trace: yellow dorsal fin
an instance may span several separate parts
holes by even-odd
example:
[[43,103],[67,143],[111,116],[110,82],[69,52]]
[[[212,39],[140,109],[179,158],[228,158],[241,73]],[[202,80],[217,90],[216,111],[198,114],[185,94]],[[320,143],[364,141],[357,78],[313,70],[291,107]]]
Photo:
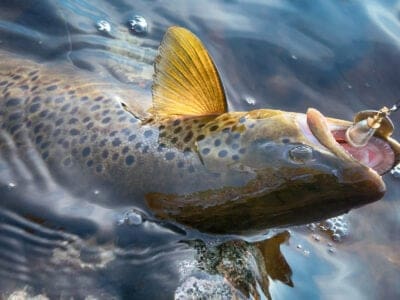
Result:
[[159,48],[159,54],[156,59],[154,65],[155,69],[154,80],[152,89],[153,97],[153,108],[151,111],[155,116],[164,117],[174,115],[187,116],[214,115],[225,113],[227,110],[226,98],[220,78],[216,68],[212,60],[207,51],[199,39],[192,33],[186,29],[179,27],[170,27],[167,31]]

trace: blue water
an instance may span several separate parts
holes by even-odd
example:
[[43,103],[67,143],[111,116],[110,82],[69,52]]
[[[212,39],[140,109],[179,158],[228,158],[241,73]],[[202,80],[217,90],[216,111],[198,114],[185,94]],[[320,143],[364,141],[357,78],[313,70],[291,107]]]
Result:
[[[220,72],[227,93],[230,110],[249,110],[266,107],[304,113],[308,107],[315,107],[328,116],[350,120],[355,112],[365,109],[376,109],[396,102],[400,96],[400,3],[393,1],[281,1],[274,0],[178,1],[64,1],[60,0],[24,1],[2,0],[0,4],[0,47],[28,58],[43,61],[59,61],[95,72],[112,72],[121,81],[129,80],[129,73],[140,65],[140,70],[151,70],[152,61],[166,28],[174,24],[188,28],[199,36],[210,52]],[[74,297],[79,299],[91,296],[101,299],[168,299],[178,295],[196,285],[215,290],[220,297],[231,297],[223,274],[197,265],[198,254],[194,247],[187,244],[187,240],[202,239],[211,244],[221,242],[221,238],[186,232],[174,225],[137,219],[137,214],[110,207],[97,207],[58,188],[46,194],[38,187],[16,198],[12,196],[19,187],[10,186],[0,189],[0,298],[22,290],[31,296],[42,294],[54,299]],[[387,191],[383,200],[352,211],[343,218],[335,228],[329,230],[321,225],[276,229],[254,239],[262,240],[289,229],[290,238],[279,247],[287,264],[277,263],[280,276],[267,275],[270,284],[256,290],[263,298],[269,293],[273,299],[400,299],[400,181],[386,174]],[[136,35],[129,31],[128,20],[138,14],[147,20],[149,31],[144,35]],[[96,25],[99,20],[107,20],[111,26],[110,33],[100,32]],[[399,124],[400,112],[392,117],[395,126]],[[111,67],[115,62],[124,67],[116,70]],[[346,230],[339,230],[339,241],[334,234],[344,225]],[[265,256],[263,260],[276,259],[276,256]],[[400,132],[395,130],[394,137],[400,139]],[[254,266],[249,268],[256,273],[260,270]]]

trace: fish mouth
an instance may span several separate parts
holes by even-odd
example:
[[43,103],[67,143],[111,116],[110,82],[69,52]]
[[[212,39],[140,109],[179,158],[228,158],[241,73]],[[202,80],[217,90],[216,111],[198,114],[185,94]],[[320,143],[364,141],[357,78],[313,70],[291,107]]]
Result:
[[365,146],[361,147],[352,147],[346,140],[345,136],[346,130],[353,124],[350,122],[336,119],[326,118],[317,110],[310,108],[307,112],[307,125],[312,134],[318,141],[321,144],[327,148],[337,156],[347,161],[357,162],[362,165],[367,167],[371,170],[375,171],[377,174],[382,175],[392,169],[395,163],[395,153],[389,142],[379,137],[373,136]]

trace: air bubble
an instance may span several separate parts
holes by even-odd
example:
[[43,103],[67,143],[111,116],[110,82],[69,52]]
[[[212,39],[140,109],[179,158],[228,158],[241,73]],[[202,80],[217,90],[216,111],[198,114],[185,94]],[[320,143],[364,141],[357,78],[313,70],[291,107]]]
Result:
[[320,240],[320,236],[316,234],[313,234],[312,237],[315,241],[319,242]]
[[12,182],[8,183],[7,187],[10,189],[14,189],[16,186],[16,184]]
[[291,55],[291,57],[293,60],[297,60],[299,58],[295,55]]
[[256,103],[256,101],[253,97],[247,96],[246,95],[245,100],[249,105],[255,105]]
[[146,21],[144,17],[136,15],[132,19],[128,21],[130,28],[134,33],[139,34],[143,34],[147,33],[148,29],[147,21]]
[[105,32],[110,32],[111,30],[111,26],[109,22],[105,20],[101,20],[99,21],[98,21],[96,25],[98,30],[98,31]]
[[117,224],[120,225],[126,224],[127,225],[141,225],[143,222],[143,218],[141,213],[135,210],[131,210],[127,212],[126,212],[121,219],[118,220]]
[[302,249],[302,245],[298,244],[297,247],[297,249]]
[[93,194],[97,196],[98,194],[99,196],[100,192],[99,190],[95,190],[94,189]]
[[400,164],[398,164],[390,171],[391,175],[392,175],[396,178],[400,178]]

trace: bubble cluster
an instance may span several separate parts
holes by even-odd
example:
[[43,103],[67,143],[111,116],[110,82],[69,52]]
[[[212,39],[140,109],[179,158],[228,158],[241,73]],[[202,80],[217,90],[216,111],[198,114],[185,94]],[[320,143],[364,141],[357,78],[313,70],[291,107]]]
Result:
[[205,279],[199,279],[195,277],[190,277],[177,288],[175,292],[175,299],[232,299],[234,296],[230,287],[221,277],[217,276],[210,276],[211,278],[209,280]]
[[320,240],[320,236],[315,233],[318,229],[322,232],[324,232],[329,235],[332,240],[338,242],[342,241],[348,234],[349,231],[347,222],[346,221],[344,215],[332,218],[320,223],[312,223],[307,225],[308,228],[313,232],[314,232],[312,236],[315,241],[319,241]]

